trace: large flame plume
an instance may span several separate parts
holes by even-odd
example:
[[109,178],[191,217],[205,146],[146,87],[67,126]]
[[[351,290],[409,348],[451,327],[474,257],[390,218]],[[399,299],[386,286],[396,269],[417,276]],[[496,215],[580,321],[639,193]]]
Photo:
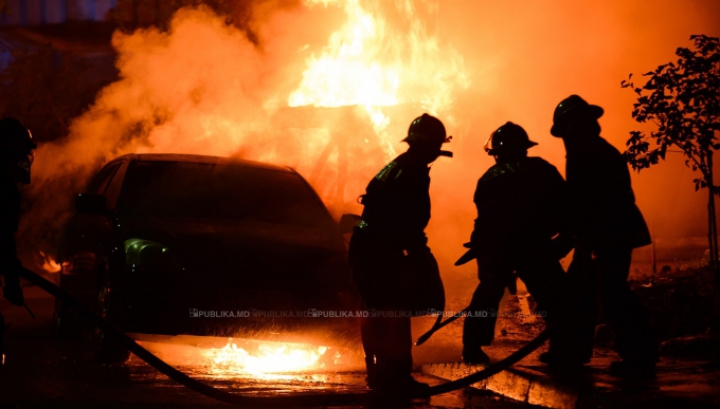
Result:
[[[332,107],[359,105],[366,109],[377,132],[383,132],[391,120],[379,107],[395,106],[401,104],[412,104],[434,114],[452,106],[454,90],[467,88],[470,82],[461,57],[453,47],[441,48],[437,37],[429,35],[424,21],[417,16],[415,4],[408,0],[398,3],[401,18],[406,20],[407,32],[398,32],[390,26],[384,16],[365,9],[359,0],[336,0],[331,2],[342,6],[347,16],[347,22],[331,36],[320,57],[311,56],[299,87],[289,95],[289,106],[311,106]],[[314,0],[308,3],[322,3],[327,6],[329,1]]]
[[[340,8],[346,20],[320,49],[319,58],[305,43],[297,56],[303,59],[287,65],[288,56],[275,54],[269,44],[290,40],[267,39],[262,50],[241,31],[205,7],[179,9],[166,32],[153,27],[128,34],[116,33],[113,38],[120,79],[102,90],[87,112],[72,122],[68,140],[39,148],[35,184],[44,188],[35,192],[45,196],[48,184],[68,183],[68,188],[58,205],[68,207],[72,191],[80,191],[88,176],[104,162],[123,153],[163,152],[230,156],[292,166],[309,179],[328,205],[337,211],[358,210],[355,200],[371,176],[394,155],[405,126],[423,111],[439,114],[451,108],[454,90],[466,88],[470,83],[461,57],[450,45],[441,49],[439,40],[416,15],[416,7],[411,1],[400,2],[393,11],[410,26],[406,34],[390,28],[385,13],[388,5],[377,1],[341,0],[330,2],[309,1],[299,9]],[[296,84],[287,84],[288,76],[298,78]],[[288,74],[286,67],[304,68]],[[444,61],[432,67],[427,61]],[[287,24],[287,17],[280,16],[281,24]],[[390,132],[391,123],[401,130]],[[59,225],[62,218],[50,218]]]

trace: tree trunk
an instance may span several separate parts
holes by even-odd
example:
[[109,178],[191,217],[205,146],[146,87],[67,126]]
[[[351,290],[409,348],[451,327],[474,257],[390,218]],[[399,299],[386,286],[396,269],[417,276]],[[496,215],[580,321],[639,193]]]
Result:
[[[707,178],[709,194],[708,207],[708,226],[709,252],[710,254],[709,265],[717,283],[718,291],[720,294],[720,263],[718,260],[718,244],[717,225],[715,207],[715,195],[713,169],[713,151],[708,149],[707,164]],[[720,296],[714,298],[713,306],[714,312],[712,322],[710,325],[711,332],[715,334],[720,334]],[[720,356],[715,359],[715,365],[720,365]]]
[[718,260],[718,242],[717,227],[715,207],[714,176],[713,178],[713,151],[709,149],[707,159],[707,178],[709,194],[708,209],[708,232],[710,259],[709,264],[716,279],[720,284],[720,264]]

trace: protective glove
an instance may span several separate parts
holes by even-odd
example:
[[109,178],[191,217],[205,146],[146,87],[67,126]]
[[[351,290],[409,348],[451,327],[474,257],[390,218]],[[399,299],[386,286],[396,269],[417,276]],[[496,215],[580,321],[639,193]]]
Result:
[[459,266],[463,265],[476,258],[476,255],[471,246],[470,242],[462,244],[464,247],[469,249],[454,263],[455,266]]
[[478,259],[478,277],[481,283],[485,281],[492,281],[497,282],[506,287],[512,295],[515,295],[517,291],[516,277],[513,270],[503,259],[486,254],[482,254]]

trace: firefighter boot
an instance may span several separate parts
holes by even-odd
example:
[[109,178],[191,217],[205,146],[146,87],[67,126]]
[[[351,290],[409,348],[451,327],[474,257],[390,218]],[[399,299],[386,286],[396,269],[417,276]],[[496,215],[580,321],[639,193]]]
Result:
[[464,363],[471,365],[475,365],[488,364],[490,360],[489,356],[483,351],[481,347],[464,349],[463,350],[462,357]]
[[412,364],[412,360],[383,360],[379,359],[376,364],[376,386],[375,390],[379,395],[390,398],[398,398],[407,399],[425,396],[429,389],[429,385],[417,381],[411,376]]

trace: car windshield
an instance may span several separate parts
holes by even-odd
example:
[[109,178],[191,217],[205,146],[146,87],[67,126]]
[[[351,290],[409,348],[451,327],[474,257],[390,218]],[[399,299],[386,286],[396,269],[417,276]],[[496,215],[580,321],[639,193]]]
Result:
[[296,225],[310,227],[327,227],[332,221],[327,210],[308,185],[295,173],[238,164],[228,164],[138,161],[131,164],[124,180],[119,204],[122,212],[135,217],[183,217],[207,219],[230,219]]

